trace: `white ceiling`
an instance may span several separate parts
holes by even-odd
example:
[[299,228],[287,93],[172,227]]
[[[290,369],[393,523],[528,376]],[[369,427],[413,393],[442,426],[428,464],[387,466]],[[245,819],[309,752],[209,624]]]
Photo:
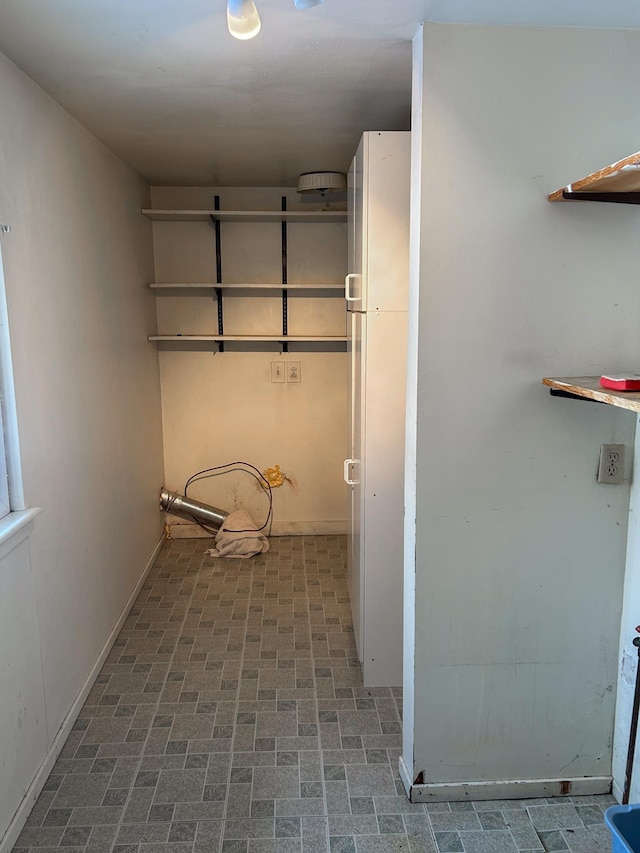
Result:
[[256,0],[262,21],[262,31],[253,41],[241,42],[229,36],[226,26],[226,0],[0,0],[0,50],[35,80],[109,148],[153,184],[294,186],[301,171],[346,170],[362,130],[409,128],[411,40],[421,20],[501,24],[563,25],[640,28],[640,4],[635,0],[330,0],[305,11],[296,11],[291,0]]

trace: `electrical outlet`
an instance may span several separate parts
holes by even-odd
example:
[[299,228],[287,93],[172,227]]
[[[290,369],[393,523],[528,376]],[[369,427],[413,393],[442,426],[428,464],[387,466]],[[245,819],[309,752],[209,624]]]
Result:
[[271,383],[284,383],[286,380],[285,375],[284,362],[271,362]]
[[623,479],[624,465],[625,445],[617,444],[602,444],[600,450],[600,456],[598,470],[597,482],[605,484],[621,484]]
[[301,383],[301,363],[292,361],[287,363],[287,383]]

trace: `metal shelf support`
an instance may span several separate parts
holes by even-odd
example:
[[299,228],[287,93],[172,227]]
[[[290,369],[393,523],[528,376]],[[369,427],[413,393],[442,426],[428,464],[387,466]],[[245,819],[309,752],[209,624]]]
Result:
[[605,405],[605,403],[601,401],[592,399],[582,396],[558,389],[550,388],[549,392],[551,396],[559,397],[569,399],[578,400],[591,403],[595,403]]
[[[282,293],[282,330],[283,336],[288,336],[288,293],[287,289],[288,279],[287,238],[287,223],[284,217],[281,224],[282,242],[282,282],[283,286]],[[281,203],[281,208],[284,213],[287,208],[287,200],[285,196],[282,196]],[[283,344],[283,352],[288,352],[288,345],[285,341]]]
[[585,192],[581,191],[575,192],[564,190],[562,195],[565,200],[576,201],[587,201],[607,203],[630,204],[640,204],[640,192]]
[[[212,215],[211,220],[214,229],[216,254],[216,284],[222,285],[222,268],[221,245],[221,228],[220,219]],[[223,291],[221,287],[215,287],[217,306],[218,334],[223,336],[224,332],[224,320]],[[214,198],[214,211],[220,211],[220,198],[217,194]],[[219,352],[224,352],[224,342],[218,342]]]

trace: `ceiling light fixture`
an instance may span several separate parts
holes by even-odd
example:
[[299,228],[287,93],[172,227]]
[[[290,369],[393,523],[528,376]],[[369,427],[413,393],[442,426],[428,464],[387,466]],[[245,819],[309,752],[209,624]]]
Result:
[[241,40],[246,40],[254,38],[259,32],[261,28],[261,21],[256,7],[253,0],[228,0],[227,5],[227,20],[229,33],[234,37]]
[[318,5],[325,0],[294,0],[294,4],[296,8],[300,10],[313,7],[313,6]]
[[[261,21],[254,0],[227,0],[227,20],[229,33],[234,37],[241,40],[253,39],[261,30]],[[295,8],[299,10],[310,8],[324,2],[324,0],[293,0]]]
[[347,188],[347,177],[345,173],[333,172],[312,172],[300,174],[297,188],[297,192],[302,194],[307,193],[317,193],[323,196],[327,193],[336,193],[345,192]]

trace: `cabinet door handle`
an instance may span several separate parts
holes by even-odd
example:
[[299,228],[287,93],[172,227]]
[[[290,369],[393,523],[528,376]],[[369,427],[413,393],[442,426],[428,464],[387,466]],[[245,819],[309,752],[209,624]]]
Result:
[[360,297],[356,296],[352,296],[350,290],[350,279],[359,279],[362,277],[358,274],[350,273],[345,276],[345,300],[348,302],[355,302],[359,301]]
[[347,485],[355,485],[360,483],[359,479],[351,479],[349,476],[350,472],[349,470],[350,466],[358,463],[360,461],[357,459],[349,458],[344,461],[344,480]]

